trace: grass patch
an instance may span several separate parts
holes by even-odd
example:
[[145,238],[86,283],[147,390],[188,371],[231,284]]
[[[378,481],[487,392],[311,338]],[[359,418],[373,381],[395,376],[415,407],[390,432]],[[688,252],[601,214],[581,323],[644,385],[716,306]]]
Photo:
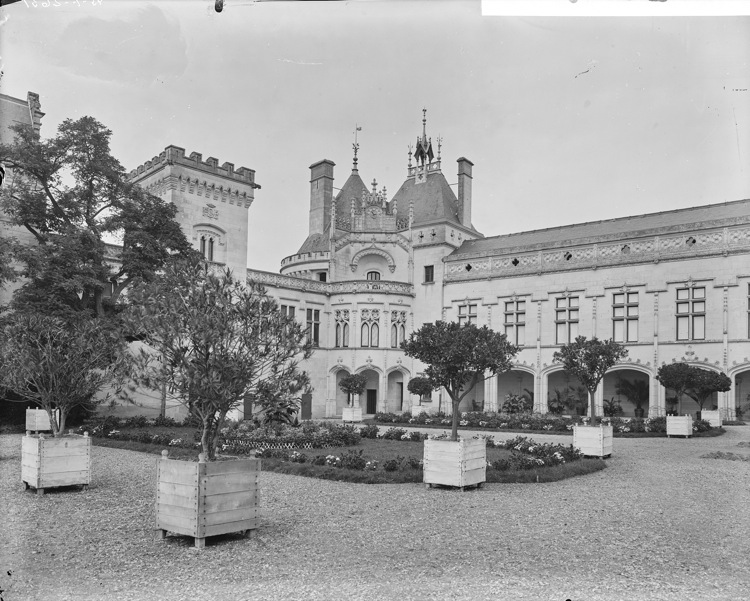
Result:
[[[308,457],[308,463],[298,463],[276,458],[262,458],[262,467],[264,471],[354,483],[372,484],[422,483],[424,474],[421,469],[407,467],[408,458],[419,460],[423,457],[423,444],[409,441],[393,441],[374,439],[362,439],[361,444],[343,447],[329,447],[300,451]],[[487,468],[487,483],[520,483],[553,482],[598,471],[606,467],[605,461],[598,459],[582,459],[561,465],[518,471],[501,471]],[[170,458],[195,461],[200,450],[102,438],[93,438],[93,444],[104,447],[117,448],[159,455],[167,447]],[[348,451],[360,452],[367,461],[378,461],[378,468],[374,471],[355,470],[321,465],[311,465],[310,460],[317,456],[333,455],[340,457]],[[401,469],[389,472],[382,470],[383,463],[397,456],[405,458]],[[510,456],[510,451],[498,448],[487,448],[487,458],[490,462]]]

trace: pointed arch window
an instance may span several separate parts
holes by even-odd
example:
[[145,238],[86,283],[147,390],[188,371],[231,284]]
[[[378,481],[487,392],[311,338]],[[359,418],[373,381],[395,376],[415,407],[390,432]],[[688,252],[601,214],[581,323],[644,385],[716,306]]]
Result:
[[368,323],[363,323],[361,327],[361,347],[370,347],[370,327]]
[[210,237],[208,241],[208,250],[207,257],[208,261],[213,261],[214,259],[214,241],[213,237]]
[[398,346],[398,326],[394,323],[391,328],[391,348],[397,348]]
[[335,329],[335,346],[341,348],[341,347],[345,348],[349,346],[349,310],[335,310],[335,317],[336,324]]
[[370,347],[379,347],[379,327],[377,323],[372,323],[370,329]]

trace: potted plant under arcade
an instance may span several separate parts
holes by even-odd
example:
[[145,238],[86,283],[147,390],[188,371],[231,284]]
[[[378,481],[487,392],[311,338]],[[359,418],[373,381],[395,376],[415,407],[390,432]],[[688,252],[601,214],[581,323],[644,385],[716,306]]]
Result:
[[429,378],[422,376],[411,378],[407,385],[407,389],[411,394],[420,396],[417,406],[412,405],[411,411],[412,415],[420,415],[424,410],[422,403],[425,397],[431,394],[435,388],[433,383]]
[[168,531],[194,537],[196,548],[204,548],[206,537],[233,532],[251,532],[259,526],[260,460],[253,458],[221,458],[218,453],[219,434],[229,411],[240,405],[246,393],[268,401],[295,394],[308,385],[307,375],[298,368],[299,360],[311,357],[312,349],[301,325],[281,312],[259,283],[235,281],[230,271],[212,273],[204,263],[193,260],[168,267],[160,281],[144,285],[133,292],[133,303],[124,317],[129,333],[151,347],[152,351],[141,350],[136,357],[133,375],[138,383],[160,390],[163,383],[201,424],[201,452],[197,462],[169,459],[166,450],[157,461],[156,527],[162,539]]
[[426,365],[425,376],[432,382],[433,388],[444,387],[452,402],[452,431],[449,439],[427,439],[424,443],[424,482],[429,487],[435,484],[466,488],[473,485],[480,486],[486,479],[486,441],[482,438],[458,437],[459,407],[462,400],[474,389],[475,385],[488,378],[511,369],[511,361],[519,349],[508,341],[505,335],[493,331],[486,326],[478,327],[473,324],[462,325],[455,322],[437,321],[425,324],[418,330],[411,333],[401,346],[407,356],[415,358]]
[[589,340],[584,336],[578,336],[575,341],[564,345],[553,356],[554,361],[562,364],[565,371],[568,375],[577,377],[589,393],[589,426],[574,425],[574,446],[585,455],[603,457],[611,455],[612,451],[613,429],[611,425],[597,425],[597,419],[594,395],[606,372],[619,361],[627,357],[628,351],[624,346],[610,339],[603,341],[594,336]]
[[340,379],[339,387],[342,391],[347,393],[347,407],[343,408],[342,413],[342,422],[362,422],[362,411],[359,397],[365,390],[367,383],[367,378],[361,374],[347,374]]
[[34,419],[36,429],[50,431],[50,435],[28,431],[22,440],[22,480],[26,488],[33,487],[40,496],[47,488],[80,485],[85,488],[91,483],[91,440],[87,435],[65,434],[66,422],[71,411],[79,407],[92,408],[97,404],[106,400],[124,380],[127,357],[125,343],[108,322],[79,315],[65,319],[32,313],[22,314],[15,313],[6,319],[2,329],[0,383],[23,401],[32,403],[41,408],[48,420],[44,427]]
[[644,404],[647,404],[649,400],[649,384],[648,380],[638,379],[632,381],[624,378],[618,378],[615,387],[615,391],[618,395],[622,395],[635,405],[634,414],[636,418],[643,418],[645,414]]

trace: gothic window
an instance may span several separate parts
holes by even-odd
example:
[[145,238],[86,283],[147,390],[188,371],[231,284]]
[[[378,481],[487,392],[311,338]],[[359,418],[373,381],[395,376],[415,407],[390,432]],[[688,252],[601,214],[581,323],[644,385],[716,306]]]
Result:
[[705,308],[706,304],[705,295],[705,287],[687,288],[677,289],[676,314],[676,318],[677,340],[705,340]]
[[335,329],[335,347],[349,347],[349,310],[337,310],[335,313],[336,324]]
[[391,328],[391,348],[397,348],[398,346],[398,326],[394,323]]
[[320,314],[320,311],[313,309],[307,309],[306,314],[306,331],[308,339],[312,344],[315,347],[319,346]]
[[391,348],[398,348],[401,342],[403,342],[405,338],[405,331],[406,311],[391,311]]
[[380,273],[377,271],[370,271],[366,273],[367,280],[375,281],[379,281],[381,279],[380,277]]
[[458,321],[460,325],[475,324],[477,323],[477,304],[466,304],[464,305],[459,305]]
[[525,318],[526,312],[525,301],[521,300],[519,301],[509,301],[505,302],[504,323],[505,333],[509,341],[513,344],[522,346],[525,342]]
[[566,344],[574,341],[578,335],[579,313],[579,297],[562,297],[556,299],[555,317],[556,331],[556,344]]
[[424,268],[424,283],[434,283],[434,265],[425,265]]
[[617,342],[638,342],[639,297],[637,292],[624,292],[613,294],[612,318],[613,322],[613,339]]
[[205,258],[206,254],[206,237],[204,234],[200,239],[200,251],[201,255]]
[[402,324],[399,328],[400,343],[401,341],[402,343],[405,339],[405,326]]
[[206,257],[208,261],[213,261],[214,259],[214,241],[213,237],[209,237],[208,242],[208,248],[207,257]]
[[378,326],[380,312],[379,309],[363,309],[361,312],[361,317],[362,323],[361,328],[360,345],[363,347],[379,347],[379,324]]

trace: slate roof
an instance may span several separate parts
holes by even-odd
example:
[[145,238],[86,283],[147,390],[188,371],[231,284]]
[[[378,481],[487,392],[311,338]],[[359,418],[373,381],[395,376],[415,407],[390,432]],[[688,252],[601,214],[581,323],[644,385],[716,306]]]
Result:
[[359,175],[358,171],[354,169],[333,201],[336,203],[336,209],[337,215],[350,215],[351,205],[351,199],[355,198],[358,209],[361,205],[362,191],[370,192]]
[[456,224],[460,224],[458,217],[458,199],[441,172],[428,173],[427,179],[424,183],[416,184],[413,178],[407,179],[393,197],[391,203],[397,200],[399,215],[408,215],[409,206],[413,201],[414,215],[413,225],[417,227],[422,224],[445,219]]
[[531,250],[539,250],[549,247],[556,247],[567,244],[572,245],[590,243],[595,239],[599,240],[646,235],[657,235],[661,229],[665,232],[697,225],[701,228],[718,227],[738,219],[750,223],[750,199],[736,201],[620,218],[582,223],[465,241],[462,245],[449,255],[449,259],[454,259],[465,255],[484,256],[520,249]]
[[300,254],[312,252],[325,252],[329,250],[328,242],[329,238],[328,232],[330,226],[327,226],[324,234],[317,233],[309,235],[296,254]]

